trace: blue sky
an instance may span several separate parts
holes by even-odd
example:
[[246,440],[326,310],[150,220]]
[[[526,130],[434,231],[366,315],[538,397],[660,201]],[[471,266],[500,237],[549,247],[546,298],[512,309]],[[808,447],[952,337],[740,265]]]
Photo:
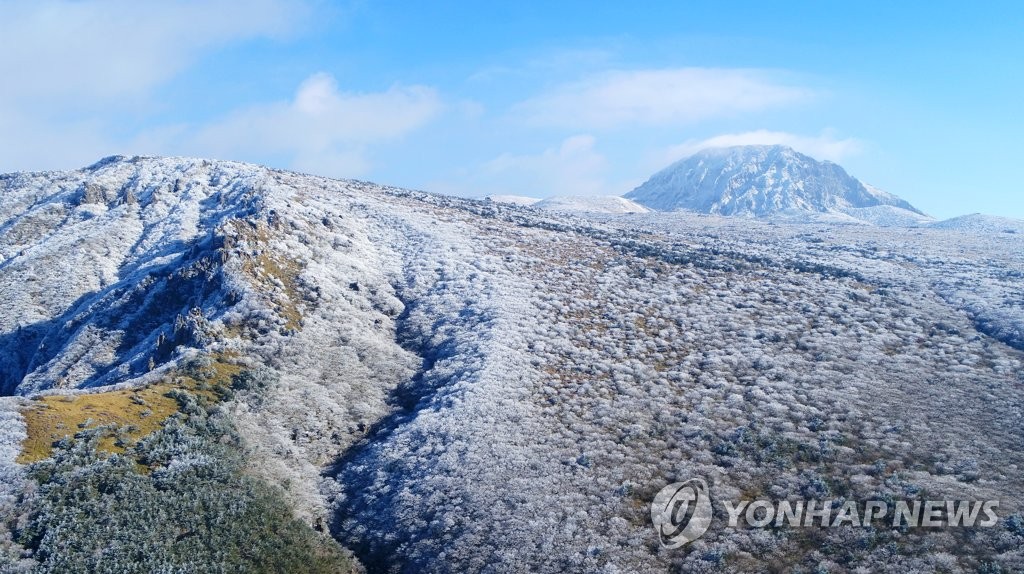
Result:
[[1024,195],[1019,175],[1024,107],[1024,2],[931,2],[924,8],[893,2],[513,2],[337,2],[261,0],[246,2],[0,1],[0,171],[76,168],[113,153],[216,157],[469,196],[502,193],[534,196],[625,193],[662,167],[705,145],[782,142],[820,159],[835,160],[860,179],[901,196],[938,218],[977,212],[1024,218]]

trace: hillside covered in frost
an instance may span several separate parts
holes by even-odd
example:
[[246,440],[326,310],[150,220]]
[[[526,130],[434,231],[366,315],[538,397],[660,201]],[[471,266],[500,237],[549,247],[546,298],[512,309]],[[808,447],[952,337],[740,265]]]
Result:
[[[295,571],[300,572],[763,572],[1008,572],[1024,569],[1024,448],[1024,238],[1020,234],[766,222],[682,213],[641,213],[582,217],[508,204],[444,197],[355,181],[332,180],[236,163],[189,159],[112,157],[77,172],[0,175],[0,560],[3,572]],[[706,536],[678,550],[662,548],[650,521],[649,501],[664,485],[704,477],[716,502],[744,497],[845,499],[998,499],[1001,522],[994,528],[900,530],[873,527],[729,529],[720,510]]]
[[866,184],[849,175],[841,166],[829,161],[819,161],[782,145],[751,145],[704,149],[667,167],[624,196],[649,208],[661,211],[685,210],[709,214],[752,217],[789,217],[829,216],[836,222],[873,224],[885,226],[907,226],[928,222],[930,218],[902,199]]

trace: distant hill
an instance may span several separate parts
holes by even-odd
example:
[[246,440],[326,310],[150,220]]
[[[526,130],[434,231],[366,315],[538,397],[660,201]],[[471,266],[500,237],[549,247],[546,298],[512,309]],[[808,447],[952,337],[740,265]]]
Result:
[[542,200],[541,199],[532,197],[515,195],[488,195],[485,199],[493,202],[520,205],[532,205]]
[[647,207],[625,198],[617,196],[564,196],[545,199],[532,205],[537,208],[555,211],[617,214],[632,213],[644,213],[650,211]]
[[835,163],[815,160],[788,147],[777,146],[742,146],[706,149],[669,166],[629,193],[625,197],[654,210],[669,211],[683,209],[703,213],[764,218],[782,216],[790,219],[801,214],[843,214],[868,223],[883,225],[911,225],[932,221],[927,215],[896,196],[860,182]]
[[1024,220],[975,213],[932,223],[930,226],[935,228],[982,233],[995,233],[1024,234]]

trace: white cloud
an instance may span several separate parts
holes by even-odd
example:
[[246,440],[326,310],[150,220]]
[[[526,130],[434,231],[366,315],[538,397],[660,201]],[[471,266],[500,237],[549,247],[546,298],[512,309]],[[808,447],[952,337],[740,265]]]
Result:
[[313,75],[301,84],[292,100],[254,106],[236,111],[225,118],[204,127],[188,141],[187,148],[214,157],[245,158],[284,157],[292,168],[328,175],[353,177],[365,174],[370,166],[364,152],[367,146],[399,138],[430,121],[442,110],[442,102],[434,89],[422,86],[396,86],[384,92],[355,94],[340,92],[332,76],[322,73]]
[[596,129],[635,125],[679,125],[802,102],[812,97],[813,93],[806,88],[789,86],[776,82],[765,72],[756,70],[703,68],[681,68],[656,70],[608,71],[580,81],[562,85],[547,93],[523,102],[517,106],[516,112],[532,124],[587,129]]
[[234,41],[258,37],[279,37],[292,31],[308,12],[303,3],[280,0],[250,0],[243,5],[231,0],[215,0],[167,2],[140,2],[133,0],[64,1],[54,0],[0,2],[0,35],[4,40],[4,48],[0,52],[0,76],[5,80],[0,102],[38,108],[60,100],[65,111],[73,104],[85,106],[130,96],[138,96],[174,76],[200,56],[202,51]]
[[827,130],[816,136],[806,136],[785,132],[761,130],[741,133],[724,134],[701,140],[690,140],[668,148],[658,155],[656,162],[662,165],[668,164],[689,156],[702,149],[716,147],[726,147],[744,145],[784,145],[820,160],[838,161],[860,152],[863,146],[862,142],[854,138],[837,138],[831,131]]
[[150,112],[152,93],[216,48],[256,38],[282,38],[297,31],[308,18],[310,10],[304,1],[256,0],[240,4],[231,0],[188,0],[173,2],[139,2],[135,0],[5,0],[0,2],[0,36],[4,43],[0,55],[0,127],[4,136],[0,140],[0,171],[69,168],[84,166],[109,153],[137,153],[130,140],[167,140],[167,134],[134,136],[126,133],[125,126]]
[[607,158],[596,149],[596,140],[592,135],[582,134],[565,138],[558,146],[549,148],[537,154],[518,154],[504,153],[476,168],[457,174],[458,183],[437,182],[426,187],[442,192],[474,196],[506,194],[536,197],[546,197],[554,195],[605,195],[619,192],[612,191],[606,180],[608,165]]

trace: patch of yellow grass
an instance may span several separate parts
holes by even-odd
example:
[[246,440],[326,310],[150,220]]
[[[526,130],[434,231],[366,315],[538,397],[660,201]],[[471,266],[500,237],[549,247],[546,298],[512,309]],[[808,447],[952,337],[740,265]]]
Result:
[[[269,243],[272,237],[272,229],[263,222],[252,223],[240,220],[233,220],[233,227],[237,237],[251,244],[258,251],[255,256],[247,254],[243,255],[242,267],[245,274],[259,290],[267,296],[278,312],[286,321],[285,330],[296,330],[301,328],[302,315],[299,309],[298,302],[302,300],[301,291],[299,287],[299,277],[303,270],[303,265],[270,248]],[[234,247],[236,239],[231,239],[224,244],[226,248]],[[283,293],[276,293],[279,284]]]
[[176,375],[174,387],[187,390],[211,402],[218,402],[226,390],[230,387],[233,377],[240,374],[245,367],[230,361],[237,355],[226,353],[220,353],[214,356],[211,364],[197,371]]
[[301,326],[302,316],[297,304],[301,297],[298,287],[298,277],[301,272],[301,267],[294,261],[272,254],[265,253],[259,255],[255,261],[248,261],[244,268],[257,282],[265,288],[276,279],[283,285],[284,297],[270,297],[281,315],[286,321],[285,328],[289,330],[298,330]]
[[[51,457],[54,443],[65,437],[71,437],[83,429],[110,425],[122,429],[124,437],[131,441],[135,441],[159,429],[165,420],[178,410],[178,403],[166,394],[176,386],[168,383],[160,383],[138,389],[124,390],[78,395],[51,395],[35,399],[32,405],[21,412],[26,422],[27,437],[22,446],[22,451],[16,462],[23,464],[33,463]],[[100,440],[98,447],[102,451],[121,454],[126,448],[117,444],[116,432],[111,432]]]
[[112,427],[110,432],[101,438],[97,446],[100,452],[123,454],[129,445],[160,429],[165,421],[178,411],[178,402],[168,394],[173,390],[186,390],[211,402],[219,401],[225,389],[229,387],[234,376],[242,372],[243,366],[229,362],[230,356],[221,354],[214,357],[211,365],[193,373],[174,373],[166,381],[139,388],[74,395],[51,395],[37,398],[21,413],[26,423],[27,435],[17,462],[25,465],[51,457],[54,443],[66,437],[72,437],[81,430],[102,427]]

